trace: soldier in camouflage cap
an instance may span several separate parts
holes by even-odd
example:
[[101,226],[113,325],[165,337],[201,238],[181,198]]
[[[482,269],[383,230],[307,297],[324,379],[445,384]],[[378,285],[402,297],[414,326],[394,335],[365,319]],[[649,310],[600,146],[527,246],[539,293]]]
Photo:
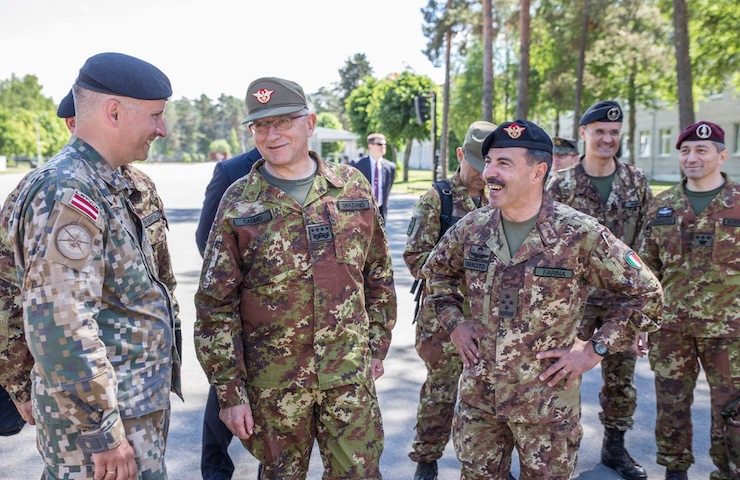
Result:
[[[462,479],[506,479],[509,473],[513,448],[519,451],[521,478],[572,478],[582,433],[580,422],[580,375],[600,363],[608,353],[629,349],[637,332],[657,330],[663,291],[657,279],[631,249],[591,217],[555,201],[543,189],[552,159],[552,140],[537,124],[524,120],[503,123],[483,141],[482,151],[487,165],[483,174],[488,183],[489,205],[469,213],[447,232],[431,253],[423,269],[430,291],[428,299],[458,350],[464,366],[459,385],[458,402],[453,423],[453,442],[462,467]],[[587,294],[594,286],[611,292],[618,301],[612,305],[603,325],[585,342],[576,337]],[[466,285],[465,299],[470,303],[470,317],[464,316],[461,284]]]
[[132,161],[146,159],[151,142],[167,133],[161,116],[172,89],[166,76],[152,64],[117,52],[92,56],[81,69],[73,90],[76,110],[75,136],[53,159],[26,178],[10,211],[9,238],[22,287],[24,326],[29,349],[35,361],[32,375],[33,403],[39,449],[45,461],[46,478],[97,479],[167,478],[164,458],[175,347],[175,308],[167,285],[158,277],[152,247],[144,233],[147,226],[130,206],[131,191],[119,168]]
[[[646,175],[640,168],[620,162],[617,157],[621,137],[622,111],[618,103],[613,101],[602,101],[591,106],[581,118],[580,133],[585,145],[585,153],[580,162],[568,169],[556,171],[548,183],[547,188],[553,198],[595,218],[621,240],[633,249],[637,248],[638,235],[641,230],[644,215],[652,195]],[[633,380],[637,356],[644,356],[645,341],[644,336],[632,349],[611,354],[601,363],[602,386],[599,397],[602,411],[598,414],[605,431],[601,454],[602,463],[614,469],[626,480],[639,480],[647,478],[646,470],[630,456],[624,445],[624,433],[633,427],[638,395]],[[607,291],[594,289],[588,299],[583,322],[578,337],[585,341],[602,325],[614,299]]]
[[[463,366],[447,332],[440,324],[433,309],[423,303],[426,296],[426,289],[422,283],[416,287],[422,289],[419,300],[421,307],[416,317],[416,350],[427,367],[427,376],[421,390],[417,415],[416,434],[409,457],[418,464],[414,480],[433,480],[437,478],[437,459],[441,457],[450,436],[452,419],[457,393],[457,383]],[[417,202],[409,225],[404,257],[407,267],[416,279],[422,279],[421,269],[429,254],[444,232],[458,220],[469,212],[487,204],[485,181],[481,175],[485,165],[481,153],[481,142],[497,127],[489,122],[477,121],[469,126],[463,145],[457,148],[456,154],[460,165],[452,177],[429,189]],[[445,212],[442,204],[446,196],[452,208],[451,212]]]
[[217,395],[221,407],[220,418],[262,464],[262,479],[306,478],[313,441],[318,441],[326,478],[380,480],[379,460],[383,447],[383,429],[374,383],[381,375],[396,318],[396,301],[391,260],[383,224],[368,181],[358,170],[347,165],[326,163],[307,146],[316,124],[316,115],[308,110],[302,90],[296,83],[277,78],[261,78],[251,83],[247,92],[248,124],[262,157],[248,174],[230,185],[222,198],[207,242],[199,287],[195,297],[196,312],[195,341],[198,358]]
[[650,204],[646,218],[646,230],[640,249],[642,257],[660,279],[665,289],[665,308],[662,329],[649,337],[649,360],[654,373],[657,408],[656,427],[657,463],[666,467],[666,479],[679,480],[688,478],[687,470],[693,464],[691,406],[700,366],[705,372],[710,389],[711,414],[710,447],[709,455],[718,469],[709,476],[713,480],[740,479],[740,418],[727,407],[740,397],[740,186],[720,170],[729,156],[722,128],[711,122],[701,121],[687,127],[680,133],[677,144],[680,168],[685,176],[679,184],[657,195]]

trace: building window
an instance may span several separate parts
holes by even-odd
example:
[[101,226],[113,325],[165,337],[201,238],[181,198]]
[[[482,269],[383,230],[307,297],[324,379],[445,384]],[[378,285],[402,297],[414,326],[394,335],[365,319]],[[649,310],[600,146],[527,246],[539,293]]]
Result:
[[639,137],[640,141],[639,152],[639,157],[649,157],[651,148],[650,147],[651,140],[649,131],[645,130],[645,131],[640,132]]
[[659,152],[661,156],[666,156],[670,154],[671,150],[671,129],[660,129],[660,148]]
[[740,154],[740,123],[736,123],[735,125],[734,123],[734,152],[738,154]]

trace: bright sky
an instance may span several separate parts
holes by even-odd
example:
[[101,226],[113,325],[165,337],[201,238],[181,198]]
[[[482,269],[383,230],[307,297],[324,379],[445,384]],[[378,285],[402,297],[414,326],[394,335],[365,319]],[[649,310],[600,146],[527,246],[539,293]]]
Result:
[[112,51],[133,55],[154,64],[169,76],[173,86],[173,98],[195,98],[204,93],[214,100],[223,93],[243,99],[250,81],[263,76],[277,76],[297,81],[309,94],[340,81],[338,71],[355,53],[364,53],[378,78],[410,68],[419,74],[429,75],[436,82],[443,83],[443,68],[434,68],[422,52],[427,43],[421,31],[422,17],[420,10],[428,0],[203,0],[0,0],[0,80],[31,74],[38,76],[44,94],[58,102],[69,90],[85,60],[96,53]]

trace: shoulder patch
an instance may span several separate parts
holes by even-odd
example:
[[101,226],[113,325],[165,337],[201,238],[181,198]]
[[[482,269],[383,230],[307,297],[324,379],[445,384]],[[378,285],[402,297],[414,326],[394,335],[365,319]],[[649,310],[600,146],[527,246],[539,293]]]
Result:
[[85,258],[90,254],[92,247],[92,234],[84,224],[78,223],[69,223],[56,230],[54,236],[54,240],[57,250],[65,257],[71,260],[80,260]]
[[639,270],[643,269],[643,264],[641,258],[633,251],[631,250],[625,254],[625,262],[633,268]]

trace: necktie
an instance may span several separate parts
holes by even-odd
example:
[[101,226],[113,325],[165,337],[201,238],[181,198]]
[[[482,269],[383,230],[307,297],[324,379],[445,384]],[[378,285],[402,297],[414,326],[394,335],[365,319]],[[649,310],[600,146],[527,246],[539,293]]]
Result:
[[376,162],[375,167],[375,173],[373,181],[373,190],[376,201],[380,199],[379,182],[380,171],[379,162]]

